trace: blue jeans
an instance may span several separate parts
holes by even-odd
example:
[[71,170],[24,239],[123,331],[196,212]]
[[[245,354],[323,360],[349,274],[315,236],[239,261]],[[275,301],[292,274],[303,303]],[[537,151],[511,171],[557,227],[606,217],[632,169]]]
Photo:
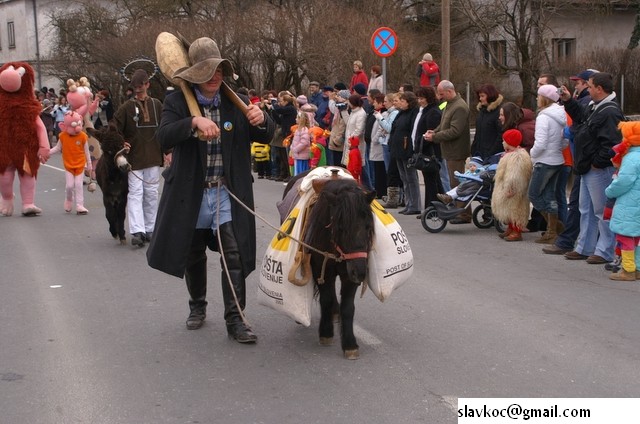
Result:
[[581,180],[580,175],[574,175],[574,180],[568,203],[566,220],[564,222],[564,230],[556,239],[555,245],[560,248],[573,250],[580,231],[580,222],[579,199]]
[[558,203],[558,217],[561,222],[566,226],[568,211],[567,199],[566,194],[567,183],[572,171],[572,167],[570,166],[563,165],[559,173],[556,188],[556,199]]
[[383,160],[385,165],[385,169],[388,173],[390,160],[390,150],[388,145],[386,144],[384,144],[382,145],[383,149]]
[[581,175],[581,181],[579,198],[580,224],[580,231],[575,251],[583,255],[598,255],[609,261],[613,259],[615,243],[615,236],[610,230],[608,221],[603,220],[603,213],[606,200],[605,191],[606,187],[611,183],[614,170],[613,166],[602,169],[592,168],[588,173]]
[[438,163],[440,164],[440,178],[442,183],[443,189],[445,193],[451,190],[450,180],[449,177],[448,168],[446,162],[446,160],[442,159],[438,159]]
[[556,188],[559,174],[563,165],[549,165],[541,163],[536,163],[533,169],[533,173],[530,181],[528,195],[533,207],[539,211],[554,214],[558,214],[558,203],[556,199]]
[[[232,221],[231,210],[231,202],[229,194],[225,186],[221,186],[221,188],[215,187],[204,189],[204,192],[196,225],[196,229],[212,229],[215,233],[219,225]],[[219,206],[218,204],[219,197]]]

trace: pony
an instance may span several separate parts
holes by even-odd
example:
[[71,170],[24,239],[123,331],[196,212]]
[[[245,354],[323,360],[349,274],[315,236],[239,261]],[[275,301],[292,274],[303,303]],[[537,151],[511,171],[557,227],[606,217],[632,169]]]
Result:
[[[319,343],[325,346],[333,344],[334,328],[334,314],[338,312],[341,331],[341,346],[346,359],[359,359],[359,348],[353,330],[353,322],[355,310],[354,300],[358,288],[367,275],[368,263],[368,254],[374,241],[374,219],[370,204],[375,198],[375,192],[365,191],[355,180],[345,178],[341,179],[317,179],[312,182],[318,197],[306,219],[306,228],[303,241],[314,249],[305,248],[310,257],[310,264],[313,278],[321,309],[321,317],[319,325]],[[339,302],[336,293],[336,279],[339,275],[341,283]],[[286,187],[291,190],[293,184]]]
[[125,140],[112,122],[108,125],[97,130],[90,128],[85,130],[99,141],[102,154],[96,166],[96,180],[102,191],[106,218],[109,224],[109,231],[114,239],[119,239],[121,245],[126,245],[125,224],[128,189],[128,172],[131,168],[126,158],[129,148],[125,146]]

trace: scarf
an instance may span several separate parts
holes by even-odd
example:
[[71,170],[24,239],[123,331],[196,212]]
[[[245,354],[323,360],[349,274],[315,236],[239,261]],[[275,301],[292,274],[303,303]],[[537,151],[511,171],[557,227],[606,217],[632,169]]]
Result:
[[196,95],[197,102],[201,105],[209,108],[213,106],[214,108],[218,108],[220,103],[220,96],[219,92],[212,98],[208,98],[202,94],[198,87],[193,87]]

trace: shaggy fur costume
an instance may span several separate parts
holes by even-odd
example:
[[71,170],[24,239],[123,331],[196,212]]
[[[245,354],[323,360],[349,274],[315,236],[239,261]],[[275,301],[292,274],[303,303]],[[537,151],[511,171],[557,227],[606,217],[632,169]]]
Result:
[[25,74],[22,78],[22,85],[18,91],[13,93],[0,88],[0,116],[2,120],[0,127],[0,173],[4,173],[11,164],[16,168],[20,176],[25,174],[24,164],[26,159],[32,175],[36,177],[40,162],[38,157],[39,141],[35,123],[42,111],[42,107],[34,95],[34,71],[27,63],[19,62],[7,63],[0,69],[0,73],[12,65],[17,69],[22,66],[25,70]]
[[34,94],[34,72],[30,65],[24,62],[11,62],[3,65],[0,70],[0,193],[2,198],[0,202],[0,216],[12,216],[14,205],[13,183],[16,170],[19,176],[22,205],[22,214],[26,216],[38,215],[42,211],[34,203],[36,179],[40,163],[48,160],[50,153],[49,142],[46,128],[40,117],[41,106]]
[[505,223],[515,224],[519,229],[526,227],[530,211],[528,193],[528,188],[532,173],[532,163],[529,155],[524,148],[517,148],[517,149],[504,155],[499,162],[494,180],[494,188],[491,201],[492,212],[495,218]]

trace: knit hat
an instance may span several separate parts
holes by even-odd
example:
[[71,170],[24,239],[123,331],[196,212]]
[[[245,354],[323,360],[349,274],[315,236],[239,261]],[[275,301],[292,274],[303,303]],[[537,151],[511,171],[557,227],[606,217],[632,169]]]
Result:
[[540,95],[549,99],[555,102],[559,100],[558,88],[556,86],[549,84],[545,84],[538,88],[538,95]]
[[350,93],[348,90],[344,89],[345,90],[341,90],[337,93],[337,97],[338,96],[344,99],[345,101],[348,100],[351,94]]
[[423,60],[426,61],[433,61],[432,55],[429,53],[427,53],[423,55]]
[[299,105],[303,105],[307,104],[308,100],[306,96],[304,95],[299,95],[296,99]]
[[313,86],[312,85],[320,87],[318,86],[320,86],[319,82],[315,81],[311,81],[309,84],[309,86]]
[[520,146],[520,145],[522,141],[522,135],[520,131],[516,129],[510,129],[506,131],[505,131],[502,136],[504,142],[513,147],[515,147]]
[[472,156],[474,157],[470,157],[469,161],[469,165],[474,165],[477,167],[482,167],[483,165],[483,160],[481,157],[477,156]]
[[345,90],[347,89],[347,87],[343,82],[339,82],[335,84],[334,87],[336,91]]
[[358,94],[362,96],[366,95],[366,86],[362,83],[358,83],[353,86],[353,90]]

